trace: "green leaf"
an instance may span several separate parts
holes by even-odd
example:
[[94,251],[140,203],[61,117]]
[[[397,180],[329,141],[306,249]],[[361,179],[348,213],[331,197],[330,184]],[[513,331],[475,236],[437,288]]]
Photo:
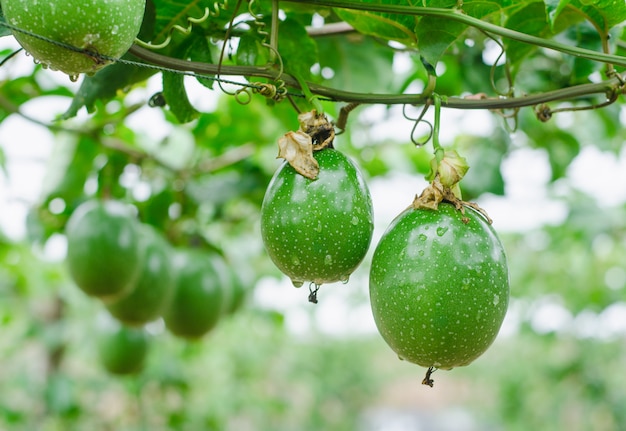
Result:
[[[211,51],[209,42],[206,37],[198,36],[200,37],[193,37],[187,51],[188,60],[205,63],[212,63],[212,58]],[[209,89],[213,89],[214,80],[209,78],[197,77],[198,82]]]
[[[602,52],[602,41],[600,36],[590,23],[584,22],[576,26],[568,28],[563,34],[570,40],[572,45],[582,48]],[[605,66],[599,63],[573,56],[569,56],[564,59],[571,66],[570,81],[571,84],[587,82],[589,75]]]
[[[523,33],[544,38],[550,38],[564,30],[575,25],[584,19],[582,16],[571,8],[564,8],[553,23],[548,20],[548,13],[544,4],[535,2],[517,10],[509,16],[506,22],[506,27]],[[534,45],[511,40],[506,40],[505,45],[507,54],[507,58],[514,67],[519,65],[522,59],[538,48]]]
[[[114,63],[97,72],[94,76],[85,76],[67,111],[62,115],[61,119],[68,119],[76,116],[79,110],[84,106],[89,113],[94,113],[97,101],[106,102],[114,98],[119,90],[126,89],[135,84],[145,80],[157,72],[155,69],[119,63]],[[128,54],[123,58],[138,61],[138,59]]]
[[261,42],[257,34],[252,35],[247,33],[241,36],[237,49],[236,60],[237,65],[254,66],[259,66],[264,65],[269,61],[268,48],[262,46]]
[[392,87],[394,77],[389,67],[393,60],[393,51],[369,37],[360,37],[348,41],[345,37],[336,36],[321,38],[317,41],[319,49],[319,60],[321,69],[328,68],[334,72],[333,77],[328,80],[331,86],[348,91],[365,92],[374,92],[389,91]]
[[75,208],[84,195],[84,185],[93,168],[93,161],[100,149],[98,143],[86,136],[60,135],[55,142],[53,150],[46,168],[46,172],[43,183],[43,189],[44,203],[56,198],[60,198],[64,200],[68,209]]
[[298,77],[305,79],[309,79],[311,67],[318,62],[317,46],[314,40],[309,36],[304,26],[292,19],[288,19],[280,23],[279,30],[278,47],[284,66],[284,71]]
[[545,2],[546,12],[548,16],[551,25],[554,30],[554,24],[556,20],[565,7],[569,4],[571,0],[544,0]]
[[181,124],[191,121],[197,117],[199,113],[191,104],[188,98],[184,85],[184,75],[170,72],[163,72],[163,95],[170,110]]
[[622,0],[571,0],[570,7],[576,10],[587,19],[603,34],[608,34],[609,29],[626,21],[626,2]]
[[[419,22],[416,29],[416,35],[421,56],[431,65],[436,65],[440,58],[450,46],[467,29],[466,25],[445,18],[425,16]],[[501,9],[499,5],[495,2],[489,1],[474,1],[468,0],[463,3],[463,12],[471,16],[483,19],[491,15],[500,13]],[[456,7],[456,1],[442,0],[428,1],[428,6],[432,7],[447,8]]]
[[10,30],[6,27],[1,24],[5,22],[6,22],[3,14],[2,11],[1,6],[0,9],[0,37],[4,36],[8,36],[12,34]]
[[[390,40],[394,40],[409,46],[415,45],[416,41],[414,31],[416,24],[416,18],[411,16],[407,16],[395,14],[383,14],[366,11],[359,11],[343,9],[335,9],[335,13],[341,18],[361,33],[372,36]],[[366,0],[362,2],[381,4],[404,4],[404,2],[398,0],[394,1]]]

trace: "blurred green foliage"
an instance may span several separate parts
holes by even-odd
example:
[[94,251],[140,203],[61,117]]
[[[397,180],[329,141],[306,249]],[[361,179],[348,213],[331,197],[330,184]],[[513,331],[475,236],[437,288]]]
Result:
[[[451,417],[459,409],[471,416],[462,429],[606,431],[626,430],[626,383],[622,367],[626,360],[626,330],[623,316],[626,305],[626,207],[623,202],[607,204],[578,190],[571,182],[571,166],[590,146],[622,161],[626,133],[623,98],[603,109],[560,113],[541,123],[531,108],[493,113],[493,121],[470,128],[446,123],[450,111],[443,110],[443,123],[458,129],[448,143],[468,159],[471,168],[462,185],[466,200],[509,195],[506,165],[520,149],[544,155],[550,170],[547,183],[527,196],[544,196],[564,206],[566,215],[558,224],[501,234],[510,262],[512,297],[509,319],[496,343],[470,367],[434,373],[435,389],[422,387],[423,369],[398,361],[376,333],[330,335],[315,324],[305,331],[293,331],[277,298],[275,308],[257,299],[254,290],[259,281],[280,277],[263,250],[257,223],[264,191],[278,163],[276,141],[284,133],[298,128],[297,114],[289,100],[278,104],[257,94],[221,95],[212,109],[202,110],[187,99],[190,79],[166,77],[161,82],[167,105],[150,108],[143,81],[157,71],[117,64],[83,80],[75,95],[67,84],[50,79],[40,65],[22,76],[11,76],[12,59],[0,68],[0,122],[23,114],[25,106],[49,95],[67,99],[66,120],[88,106],[90,114],[48,125],[55,136],[40,199],[29,207],[26,239],[0,238],[0,430],[232,430],[241,431],[374,430],[376,414],[391,411],[387,426],[393,430],[393,418],[409,412],[416,429],[445,429],[430,417]],[[98,361],[95,337],[109,318],[102,305],[84,296],[72,283],[62,261],[50,259],[45,248],[62,237],[66,220],[82,201],[108,196],[136,206],[139,219],[156,227],[173,245],[201,247],[222,253],[245,283],[248,297],[241,310],[227,317],[203,340],[191,343],[172,337],[159,321],[147,327],[153,338],[146,368],[139,376],[119,378],[107,374]],[[314,17],[310,6],[288,2],[285,6],[285,70],[343,90],[399,93],[425,84],[428,75],[414,43],[439,62],[436,91],[445,96],[540,93],[591,81],[608,70],[603,66],[513,42],[500,46],[483,33],[457,25],[440,27],[445,37],[415,40],[413,17],[318,9],[328,24],[345,19],[362,32],[313,38],[304,30]],[[507,27],[593,49],[610,33],[607,43],[620,56],[626,53],[626,32],[618,25],[626,16],[622,3],[605,1],[488,2],[466,1],[472,15],[496,22],[502,14]],[[345,134],[338,136],[335,146],[357,161],[371,184],[381,184],[401,174],[421,178],[429,172],[430,145],[417,148],[411,138],[422,140],[429,131],[418,127],[411,137],[412,122],[398,108],[360,107],[351,114]],[[165,54],[180,58],[215,62],[230,14],[223,14],[194,26],[191,40],[176,32]],[[184,24],[184,16],[198,17],[209,2],[149,1],[142,38],[161,40],[173,23]],[[225,46],[225,64],[260,65],[270,56],[256,27],[248,14],[234,31],[240,45]],[[333,289],[349,289],[349,316],[367,306],[366,285],[358,275],[347,285],[322,291],[331,300]],[[143,114],[166,128],[161,140],[154,142],[144,130],[130,126],[133,117]],[[29,145],[16,136],[0,141],[0,175],[8,177],[12,146]],[[312,323],[326,316],[309,304],[297,312]],[[587,107],[603,100],[587,97],[553,107]],[[204,76],[200,89],[213,99],[218,85]],[[325,112],[337,119],[341,106],[323,100]],[[379,37],[395,37],[407,45],[391,47]],[[491,66],[504,47],[508,64]],[[427,6],[451,7],[455,1],[426,1]],[[590,181],[605,171],[602,165],[587,173]],[[406,125],[406,133],[397,138],[398,119]],[[268,2],[259,2],[256,12],[267,14]],[[292,104],[306,107],[304,99],[294,94]],[[620,192],[622,183],[605,185]],[[437,28],[441,21],[431,20],[428,28]],[[404,199],[408,205],[418,189]]]

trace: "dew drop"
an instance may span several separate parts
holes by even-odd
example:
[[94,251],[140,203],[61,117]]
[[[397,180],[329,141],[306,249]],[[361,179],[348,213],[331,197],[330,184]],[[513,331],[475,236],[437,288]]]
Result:
[[493,301],[493,305],[496,306],[499,304],[500,298],[499,300],[499,295],[495,294],[497,295],[494,295]]
[[436,230],[437,235],[441,237],[442,236],[447,232],[449,228],[447,227],[438,227]]
[[423,257],[425,253],[424,250],[419,250],[418,253],[419,256]]
[[359,224],[359,220],[358,217],[354,216],[353,216],[351,220],[351,222],[353,225],[357,225]]
[[325,256],[324,263],[326,265],[331,265],[333,263],[333,259],[331,255],[329,254]]
[[305,281],[297,280],[291,279],[293,280],[291,280],[294,287],[299,288],[303,286],[304,282]]
[[114,35],[118,34],[119,30],[119,26],[118,25],[114,25],[111,30],[111,34]]
[[349,275],[341,275],[339,279],[343,284],[347,284],[349,281]]
[[71,82],[77,82],[79,78],[79,75],[77,74],[73,74],[75,75],[69,75],[69,78]]
[[318,223],[316,227],[313,229],[318,232],[322,232],[323,227],[321,221],[318,221]]
[[419,240],[421,241],[425,241],[427,240],[427,236],[424,234],[420,234],[418,237]]

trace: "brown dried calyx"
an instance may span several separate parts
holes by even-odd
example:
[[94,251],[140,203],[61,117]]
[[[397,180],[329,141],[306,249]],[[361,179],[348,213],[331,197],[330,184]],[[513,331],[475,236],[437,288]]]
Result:
[[283,158],[300,174],[310,179],[316,179],[319,172],[319,165],[317,161],[313,156],[313,152],[329,147],[331,147],[335,136],[334,127],[323,114],[319,114],[314,110],[299,115],[298,119],[300,124],[300,129],[296,131],[289,131],[279,139],[278,143],[279,151],[278,158]]
[[487,212],[476,203],[464,201],[461,199],[454,193],[452,188],[442,185],[438,174],[434,179],[422,192],[418,197],[417,194],[411,206],[413,209],[425,209],[438,210],[438,205],[442,202],[447,202],[452,204],[464,215],[465,207],[469,207],[479,212],[486,220],[490,224],[492,224],[492,219],[488,216]]

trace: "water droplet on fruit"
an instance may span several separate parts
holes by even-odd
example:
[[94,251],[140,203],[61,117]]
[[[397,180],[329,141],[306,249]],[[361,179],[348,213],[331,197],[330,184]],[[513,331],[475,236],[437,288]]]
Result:
[[79,75],[77,74],[73,75],[69,75],[69,78],[71,82],[77,82],[79,78]]
[[419,240],[421,241],[425,241],[427,240],[427,236],[424,234],[420,234],[418,237]]
[[305,281],[297,280],[291,279],[293,280],[291,280],[294,287],[299,288],[303,286],[304,282]]
[[41,63],[40,60],[39,60],[35,58],[33,58],[33,63],[37,65]]
[[296,256],[292,256],[292,261],[293,265],[298,266],[300,265],[300,261],[298,257]]
[[424,250],[419,250],[418,253],[418,255],[423,257],[425,253]]
[[352,216],[351,223],[354,225],[358,225],[359,221],[358,217],[354,216],[353,218]]
[[340,277],[340,281],[344,284],[347,284],[349,281],[349,277],[351,276],[347,275],[343,275]]
[[329,253],[327,256],[326,254],[324,261],[325,265],[331,265],[333,263],[333,259],[331,255]]
[[494,295],[493,301],[493,305],[496,306],[498,305],[500,301],[499,296],[499,295],[495,294],[497,295]]
[[316,227],[313,229],[318,232],[322,232],[323,227],[321,221],[318,221],[318,223]]
[[442,236],[447,232],[449,228],[447,227],[438,227],[436,231],[437,235],[441,237]]
[[118,34],[119,30],[119,26],[118,25],[114,25],[111,30],[111,34],[114,35]]

